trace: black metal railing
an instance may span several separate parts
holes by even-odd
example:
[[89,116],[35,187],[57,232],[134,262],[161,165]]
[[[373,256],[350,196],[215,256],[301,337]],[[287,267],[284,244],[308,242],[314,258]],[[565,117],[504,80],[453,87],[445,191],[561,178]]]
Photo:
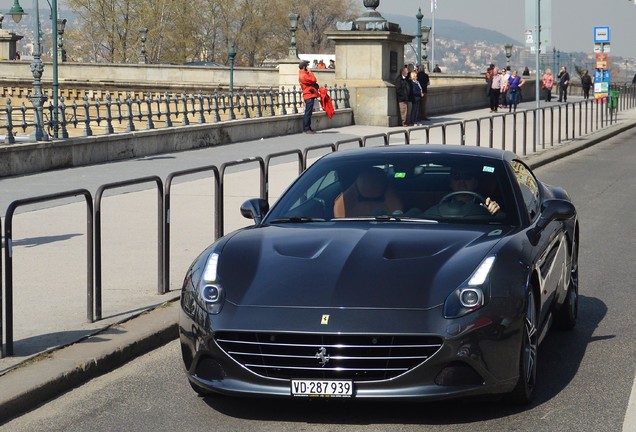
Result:
[[[85,189],[74,190],[17,200],[12,202],[7,209],[5,217],[4,236],[5,281],[4,285],[5,299],[2,298],[2,289],[0,289],[0,344],[2,348],[2,356],[13,356],[13,350],[13,233],[13,217],[16,209],[23,206],[40,203],[55,201],[66,198],[82,195],[87,203],[86,225],[87,251],[87,282],[86,291],[87,317],[88,321],[93,321],[93,296],[94,292],[93,279],[93,264],[94,260],[93,249],[94,241],[93,222],[93,202],[90,192]],[[6,344],[2,345],[3,335],[3,329],[6,336]],[[4,317],[2,312],[4,309]]]
[[[298,113],[303,104],[302,90],[297,86],[263,89],[245,89],[231,93],[218,90],[210,94],[172,94],[166,93],[160,96],[153,96],[149,93],[141,97],[128,94],[124,97],[106,95],[105,100],[89,100],[88,95],[77,101],[67,101],[63,96],[60,99],[56,118],[54,105],[50,101],[44,108],[44,126],[51,137],[66,139],[70,137],[69,130],[74,130],[73,136],[92,136],[98,133],[103,135],[140,130],[149,130],[161,127],[167,128],[195,124],[218,123],[224,121],[278,116]],[[11,145],[21,138],[19,134],[33,130],[35,126],[34,108],[26,106],[24,102],[18,107],[13,106],[8,98],[4,107],[0,107],[0,136],[6,135],[5,142]],[[336,86],[326,87],[336,110],[349,108],[349,92],[346,86]],[[56,125],[54,118],[59,119]]]
[[[616,118],[608,115],[610,110],[605,102],[579,101],[564,106],[553,106],[513,113],[503,113],[490,117],[398,130],[299,149],[269,154],[266,158],[254,157],[225,163],[218,167],[211,165],[170,173],[164,185],[157,175],[102,185],[93,200],[89,192],[83,189],[18,200],[11,203],[6,211],[4,227],[4,251],[5,270],[3,275],[0,259],[0,280],[4,281],[4,299],[0,289],[0,344],[3,356],[13,355],[13,275],[12,221],[15,209],[24,205],[83,195],[87,203],[87,318],[89,322],[101,319],[101,264],[102,260],[101,239],[101,204],[103,192],[110,189],[153,182],[157,185],[158,225],[158,294],[170,293],[170,237],[171,189],[174,179],[188,175],[211,173],[215,184],[214,209],[214,239],[224,235],[224,194],[225,172],[230,167],[256,164],[259,175],[259,193],[261,198],[268,199],[270,165],[273,158],[295,156],[298,160],[298,172],[305,171],[315,152],[326,153],[338,151],[347,144],[364,147],[376,138],[381,139],[381,145],[403,144],[418,145],[430,143],[431,132],[441,132],[443,144],[482,146],[482,123],[488,123],[486,141],[488,147],[495,147],[495,130],[501,131],[497,141],[500,149],[517,148],[521,140],[522,156],[546,149],[546,142],[542,139],[540,146],[536,141],[536,121],[531,128],[527,119],[542,118],[545,125],[546,114],[550,114],[550,125],[558,128],[558,143],[554,142],[552,132],[549,147],[562,143],[561,127],[566,131],[564,135],[566,139],[576,139],[578,133],[597,130],[615,122]],[[448,140],[449,132],[456,127],[460,132],[456,141]],[[468,125],[475,124],[476,135],[468,134]],[[634,108],[634,98],[624,108]],[[496,129],[495,119],[502,124]],[[3,333],[7,336],[3,345]],[[392,142],[391,137],[400,137]],[[518,123],[519,118],[523,120],[523,124]],[[506,132],[511,127],[511,133]]]

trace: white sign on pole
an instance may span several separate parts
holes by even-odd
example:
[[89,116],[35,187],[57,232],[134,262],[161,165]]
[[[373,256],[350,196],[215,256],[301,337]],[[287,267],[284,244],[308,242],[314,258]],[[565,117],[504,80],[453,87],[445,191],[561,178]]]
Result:
[[533,30],[527,30],[525,33],[525,40],[526,44],[534,44]]

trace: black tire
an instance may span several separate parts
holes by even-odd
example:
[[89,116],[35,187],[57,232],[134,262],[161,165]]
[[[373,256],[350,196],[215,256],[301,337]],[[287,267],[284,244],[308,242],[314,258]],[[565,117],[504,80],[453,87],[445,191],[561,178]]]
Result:
[[532,290],[528,293],[526,309],[523,321],[524,321],[519,362],[519,379],[515,388],[510,394],[510,400],[513,404],[524,405],[529,403],[534,399],[536,386],[538,345],[537,310],[534,298],[534,294]]
[[564,303],[560,309],[556,312],[554,322],[554,327],[559,330],[571,330],[575,327],[578,315],[578,290],[579,286],[578,271],[578,244],[576,244],[573,251],[569,275],[568,286],[568,291]]

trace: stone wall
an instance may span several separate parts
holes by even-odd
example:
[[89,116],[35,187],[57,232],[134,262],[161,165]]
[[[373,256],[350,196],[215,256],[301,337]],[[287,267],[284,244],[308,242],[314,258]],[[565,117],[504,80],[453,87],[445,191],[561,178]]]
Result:
[[[43,142],[19,142],[9,145],[0,145],[0,177],[21,175],[55,169],[74,167],[180,151],[217,146],[243,141],[301,133],[302,129],[302,114],[232,121],[213,124],[201,124],[123,133],[76,138]],[[315,112],[311,123],[315,129],[337,128],[353,124],[353,114],[351,109],[340,109],[331,120],[322,112]]]

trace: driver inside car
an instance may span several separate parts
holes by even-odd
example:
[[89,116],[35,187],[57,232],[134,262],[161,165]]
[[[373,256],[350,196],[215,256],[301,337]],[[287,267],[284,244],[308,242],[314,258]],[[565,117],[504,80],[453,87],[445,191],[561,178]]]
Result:
[[478,191],[480,186],[478,172],[470,167],[454,167],[449,174],[449,184],[451,192],[444,197],[440,202],[426,211],[425,214],[429,216],[442,217],[465,217],[485,215],[496,215],[501,209],[500,205],[493,199],[489,196],[485,197]]
[[[458,168],[451,169],[450,180],[450,187],[452,191],[457,192],[463,191],[476,192],[479,186],[479,180],[478,180],[476,171]],[[494,215],[500,210],[500,206],[496,201],[489,197],[485,197],[485,202],[480,204],[492,215]],[[455,201],[463,202],[467,203],[474,202],[474,196],[467,194],[459,194],[453,197]]]

